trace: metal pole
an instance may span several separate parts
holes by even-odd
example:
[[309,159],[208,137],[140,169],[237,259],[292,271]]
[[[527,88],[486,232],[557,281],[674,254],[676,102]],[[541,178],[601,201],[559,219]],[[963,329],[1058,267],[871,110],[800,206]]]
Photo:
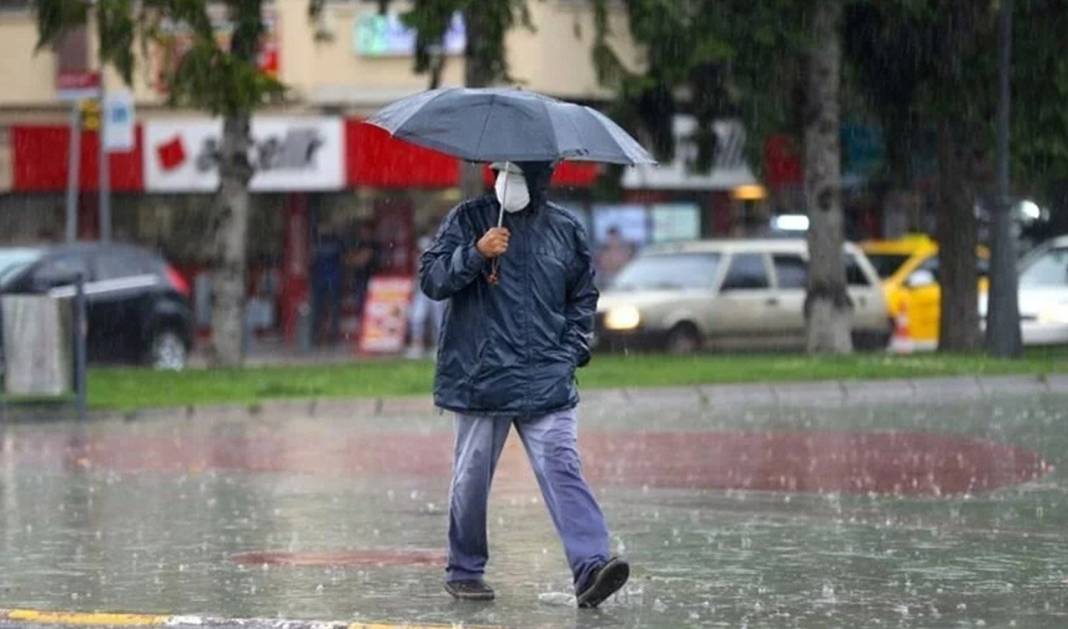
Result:
[[77,238],[77,215],[81,141],[81,124],[80,101],[76,100],[71,103],[70,134],[68,148],[69,153],[68,160],[68,175],[66,199],[66,214],[65,237],[66,242],[74,242]]
[[74,356],[75,360],[74,379],[78,419],[85,420],[87,416],[87,395],[86,342],[86,305],[84,287],[84,278],[80,272],[75,277],[75,293],[73,307]]
[[1012,15],[1012,0],[1001,0],[998,25],[999,46],[997,128],[997,166],[996,179],[997,195],[992,238],[992,253],[987,328],[987,346],[992,355],[1000,357],[1018,357],[1022,352],[1022,345],[1018,305],[1018,282],[1016,264],[1016,250],[1012,229],[1010,186],[1010,126]]
[[100,106],[99,129],[98,133],[99,143],[99,162],[98,205],[100,229],[100,241],[106,243],[111,241],[110,181],[108,151],[105,145],[105,140],[107,127],[108,113],[106,101],[107,95],[103,63],[101,63],[101,74],[99,98]]

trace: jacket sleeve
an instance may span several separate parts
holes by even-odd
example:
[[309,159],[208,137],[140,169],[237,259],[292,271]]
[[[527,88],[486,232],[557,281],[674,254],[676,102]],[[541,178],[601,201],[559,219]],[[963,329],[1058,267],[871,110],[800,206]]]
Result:
[[593,334],[594,321],[599,293],[594,284],[595,270],[585,230],[579,225],[575,230],[576,252],[567,288],[565,343],[574,356],[576,367],[584,367],[590,360],[591,354],[590,345]]
[[419,273],[421,290],[431,299],[440,301],[449,298],[475,280],[483,269],[485,260],[476,248],[477,237],[461,217],[462,206],[458,206],[450,212],[443,223],[432,246],[422,254]]

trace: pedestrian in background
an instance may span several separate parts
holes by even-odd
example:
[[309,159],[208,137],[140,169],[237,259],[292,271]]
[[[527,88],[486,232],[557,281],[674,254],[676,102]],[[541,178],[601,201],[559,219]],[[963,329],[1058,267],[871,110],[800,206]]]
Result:
[[577,445],[577,390],[574,371],[591,360],[589,344],[598,295],[593,264],[585,232],[578,219],[546,198],[553,167],[551,162],[521,162],[517,164],[497,164],[496,197],[488,195],[459,204],[444,220],[434,243],[421,257],[420,281],[422,290],[433,300],[448,300],[434,386],[435,404],[456,413],[456,438],[449,508],[448,555],[445,589],[457,599],[492,600],[495,592],[483,581],[488,552],[486,527],[488,495],[496,465],[512,425],[517,428],[570,565],[578,606],[593,608],[620,588],[630,575],[626,561],[610,556],[610,538],[602,511],[583,477]]
[[[426,352],[433,354],[436,350],[445,308],[445,302],[431,299],[422,291],[416,282],[414,287],[409,312],[409,347],[406,353],[406,357],[415,359],[422,358]],[[427,235],[419,238],[418,245],[420,252],[426,252],[430,247],[433,241],[432,236]],[[430,332],[430,348],[426,347],[426,333],[429,326]]]
[[368,221],[361,221],[356,228],[355,236],[348,248],[345,259],[347,269],[352,283],[351,288],[354,301],[354,306],[362,325],[364,309],[369,282],[376,269],[380,252],[380,248],[375,238],[373,224]]
[[318,227],[312,255],[311,275],[312,287],[312,318],[315,342],[319,345],[337,343],[340,335],[340,323],[342,296],[342,266],[345,249],[343,241],[333,226],[324,224]]
[[621,232],[617,226],[611,226],[607,231],[605,241],[599,249],[597,256],[597,270],[600,277],[599,285],[603,287],[610,286],[612,282],[621,269],[632,259],[635,253],[635,247],[623,239]]

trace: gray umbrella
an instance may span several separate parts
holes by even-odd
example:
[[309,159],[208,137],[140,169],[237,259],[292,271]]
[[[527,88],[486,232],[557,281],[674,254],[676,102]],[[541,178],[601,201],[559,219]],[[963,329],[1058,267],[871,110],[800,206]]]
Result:
[[601,113],[588,107],[561,101],[532,92],[511,88],[444,88],[424,92],[393,102],[366,121],[382,128],[397,138],[474,162],[514,161],[549,161],[566,160],[604,162],[628,165],[656,163],[654,159],[627,132]]

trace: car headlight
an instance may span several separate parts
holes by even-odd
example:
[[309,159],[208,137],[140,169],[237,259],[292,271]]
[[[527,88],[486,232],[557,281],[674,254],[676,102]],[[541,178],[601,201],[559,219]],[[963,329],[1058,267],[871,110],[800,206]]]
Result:
[[608,310],[605,320],[605,328],[612,330],[631,330],[637,328],[641,320],[640,312],[635,306],[620,306]]

